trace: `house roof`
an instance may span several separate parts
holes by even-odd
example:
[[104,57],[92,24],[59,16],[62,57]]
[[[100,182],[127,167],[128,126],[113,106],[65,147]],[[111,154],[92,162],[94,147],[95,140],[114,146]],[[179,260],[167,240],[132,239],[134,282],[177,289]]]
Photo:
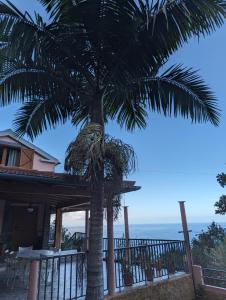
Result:
[[[89,200],[91,196],[89,188],[89,184],[78,176],[70,175],[64,173],[44,172],[42,171],[26,170],[10,167],[0,167],[0,198],[10,201],[23,202],[34,202],[38,203],[44,201],[48,201],[52,206],[59,207],[71,207],[76,205],[83,206],[89,204]],[[141,188],[135,185],[135,181],[124,181],[123,184],[116,193],[126,193],[138,190]],[[106,182],[105,186],[107,190],[112,185]]]
[[15,142],[11,143],[12,142],[5,142],[4,144],[6,143],[12,146],[19,147],[21,144],[29,148],[34,150],[34,151],[42,156],[46,161],[47,162],[55,164],[55,165],[60,164],[59,160],[41,149],[33,144],[22,138],[17,136],[11,129],[7,129],[3,131],[0,131],[0,137],[10,136]]

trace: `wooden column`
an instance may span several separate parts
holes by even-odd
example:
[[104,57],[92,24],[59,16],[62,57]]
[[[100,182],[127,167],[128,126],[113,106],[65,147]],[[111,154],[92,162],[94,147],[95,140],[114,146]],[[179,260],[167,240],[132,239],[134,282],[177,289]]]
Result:
[[86,244],[85,248],[86,246],[86,251],[90,250],[89,249],[89,228],[90,230],[89,225],[89,212],[88,208],[85,212],[85,230],[86,240]]
[[107,204],[107,226],[108,246],[108,254],[107,259],[108,257],[107,263],[108,263],[107,267],[108,275],[107,279],[108,283],[108,291],[109,295],[113,295],[115,292],[115,283],[114,256],[114,225],[113,210],[112,199],[108,199]]
[[185,204],[184,206],[185,201],[179,201],[181,216],[183,231],[185,243],[187,257],[188,261],[188,265],[189,273],[193,274],[193,265],[191,251],[190,242],[188,226],[187,221],[186,213],[185,208]]
[[56,213],[55,230],[55,238],[54,247],[59,250],[61,249],[61,245],[62,231],[62,210],[59,208],[56,209]]
[[125,234],[126,246],[128,249],[129,245],[129,228],[128,213],[128,207],[126,206],[124,206],[124,218]]
[[43,237],[42,241],[43,239],[42,248],[44,249],[48,249],[49,236],[50,228],[50,207],[48,203],[47,204],[46,202],[45,207],[43,222]]
[[30,265],[29,279],[28,292],[27,296],[27,300],[37,300],[38,295],[38,291],[39,273],[39,261],[32,261]]
[[3,225],[4,218],[5,206],[5,200],[0,200],[0,236],[2,235]]

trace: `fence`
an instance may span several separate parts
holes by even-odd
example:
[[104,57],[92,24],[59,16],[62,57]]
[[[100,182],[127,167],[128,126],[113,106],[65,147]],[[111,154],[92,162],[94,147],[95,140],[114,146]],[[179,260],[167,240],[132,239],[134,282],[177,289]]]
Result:
[[62,255],[51,257],[43,257],[40,259],[39,270],[38,299],[41,300],[57,300],[74,299],[78,299],[85,296],[86,284],[86,254],[82,252],[76,254]]
[[[77,232],[75,232],[69,239],[63,242],[62,247],[65,250],[73,249],[78,248],[85,249],[85,245],[86,237],[85,233]],[[161,244],[171,242],[180,242],[177,240],[172,240],[152,239],[130,239],[128,240],[129,244],[128,247],[132,247],[146,245]],[[126,239],[124,238],[114,238],[114,249],[125,248],[127,247]],[[103,238],[103,251],[108,250],[108,238]]]
[[203,279],[205,284],[208,285],[224,288],[226,288],[226,270],[220,270],[208,268],[203,268]]
[[[177,240],[171,240],[153,239],[129,239],[128,241],[129,243],[128,247],[133,247],[145,245],[150,245],[167,243],[172,242],[181,242]],[[114,238],[114,249],[125,248],[127,247],[126,240],[125,238]],[[103,248],[104,250],[108,250],[108,238],[103,238]]]
[[[119,292],[125,287],[144,283],[148,281],[154,281],[162,279],[167,279],[171,274],[184,273],[188,271],[185,247],[185,242],[181,241],[163,241],[157,240],[155,244],[153,240],[149,240],[149,245],[142,245],[125,248],[127,247],[116,248],[114,251],[114,263],[116,288]],[[39,289],[38,300],[59,300],[78,299],[85,296],[86,286],[86,253],[82,252],[76,254],[62,255],[51,257],[44,257],[40,259],[39,278]],[[104,249],[104,258],[103,262],[104,276],[104,287],[106,294],[108,289],[107,285],[108,251]],[[130,240],[138,242],[138,240]],[[140,240],[142,244],[144,240]]]
[[[123,287],[144,283],[148,281],[154,281],[162,278],[165,279],[169,278],[170,275],[182,272],[184,273],[188,272],[188,268],[185,247],[185,242],[181,241],[165,241],[164,243],[160,243],[148,245],[138,246],[127,248],[119,248],[114,250],[115,260],[115,276],[116,288],[120,291]],[[106,262],[107,260],[107,251],[105,251],[106,255]]]

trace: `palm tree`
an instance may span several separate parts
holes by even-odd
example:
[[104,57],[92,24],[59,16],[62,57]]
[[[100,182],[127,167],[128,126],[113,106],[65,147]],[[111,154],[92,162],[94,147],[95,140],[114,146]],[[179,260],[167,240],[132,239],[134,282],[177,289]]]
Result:
[[0,1],[0,35],[1,39],[0,56],[0,97],[1,105],[7,105],[15,101],[20,101],[21,107],[17,113],[14,125],[18,135],[25,134],[33,138],[47,129],[70,119],[74,125],[91,122],[96,124],[101,129],[99,158],[98,163],[93,165],[91,175],[92,186],[90,248],[88,259],[88,270],[87,299],[103,300],[102,238],[103,228],[104,170],[103,154],[104,150],[104,123],[110,119],[116,119],[119,124],[131,130],[137,127],[142,128],[146,126],[148,111],[156,111],[165,115],[191,118],[193,122],[210,122],[216,126],[219,121],[219,113],[214,95],[194,70],[176,64],[161,74],[162,68],[172,54],[191,37],[209,34],[224,23],[226,3],[222,0],[154,0],[39,0],[46,9],[50,17],[46,22],[38,13],[33,17],[27,13],[22,13],[10,2],[6,0],[7,4]]
[[[107,185],[107,189],[105,189],[105,200],[111,204],[109,205],[114,207],[114,220],[118,219],[121,203],[121,197],[119,193],[121,189],[123,181],[123,177],[128,177],[136,168],[136,155],[132,146],[123,142],[119,139],[114,138],[109,135],[105,134],[104,139],[104,151],[103,155],[104,159],[104,177],[105,185]],[[93,123],[90,123],[81,129],[77,137],[69,144],[66,153],[64,168],[67,173],[71,175],[78,175],[84,180],[90,182],[93,166],[99,163],[101,144],[101,139],[99,139],[102,128]],[[106,207],[108,206],[106,202]]]
[[[114,271],[112,269],[112,265],[114,265],[114,243],[110,237],[113,235],[112,229],[114,220],[117,220],[121,209],[121,195],[120,193],[122,186],[124,176],[126,177],[130,174],[135,171],[136,165],[136,156],[133,148],[120,140],[105,134],[104,139],[104,151],[103,155],[105,192],[104,190],[105,201],[104,206],[106,209],[108,240],[108,256],[107,279],[114,275]],[[101,141],[100,137],[102,133],[101,127],[94,123],[90,123],[81,130],[75,140],[70,143],[67,149],[64,168],[66,172],[72,175],[79,175],[84,180],[89,182],[92,175],[92,171],[95,164],[99,164]],[[109,280],[108,287],[112,286],[112,284]],[[112,292],[110,287],[108,291]]]

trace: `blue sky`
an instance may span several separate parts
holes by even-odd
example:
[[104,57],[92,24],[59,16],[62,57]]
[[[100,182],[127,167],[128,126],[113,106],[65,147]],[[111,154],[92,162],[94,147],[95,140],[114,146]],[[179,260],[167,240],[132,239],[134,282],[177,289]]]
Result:
[[[122,130],[114,123],[108,124],[107,129],[108,133],[115,136],[132,145],[137,153],[139,167],[136,173],[129,177],[143,188],[138,192],[129,194],[124,197],[124,201],[129,207],[129,213],[130,223],[159,223],[180,222],[178,200],[186,201],[188,220],[194,222],[226,221],[226,216],[214,216],[214,203],[224,191],[217,183],[216,176],[219,172],[226,171],[226,56],[226,25],[210,36],[203,38],[199,41],[192,40],[169,59],[169,64],[182,63],[186,66],[192,67],[199,70],[199,72],[215,93],[219,101],[219,105],[222,111],[221,116],[221,122],[218,128],[208,124],[193,124],[188,120],[166,118],[160,115],[150,113],[148,127],[144,130],[138,130],[131,134]],[[48,131],[36,139],[34,143],[58,158],[63,162],[66,148],[68,144],[77,134],[77,129],[68,124],[60,126],[55,130]],[[0,130],[12,127],[12,122],[17,106],[13,106],[6,108],[0,108]],[[14,0],[13,3],[24,9],[32,10],[36,9],[41,10],[36,0]],[[73,222],[72,215],[67,222]],[[58,167],[58,171],[62,171],[62,167]]]

